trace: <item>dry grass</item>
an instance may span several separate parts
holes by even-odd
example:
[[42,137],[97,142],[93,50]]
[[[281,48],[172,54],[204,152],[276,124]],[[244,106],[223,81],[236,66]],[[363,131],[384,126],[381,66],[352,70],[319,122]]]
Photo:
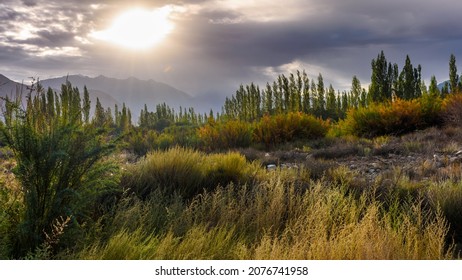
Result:
[[[305,189],[298,189],[289,170],[274,170],[263,175],[252,185],[230,185],[202,194],[189,203],[185,204],[154,197],[149,201],[134,200],[119,212],[108,238],[88,245],[86,249],[76,253],[75,258],[84,259],[445,259],[453,257],[452,247],[446,247],[448,226],[441,213],[426,209],[421,199],[395,200],[387,205],[376,199],[374,190],[365,190],[358,196],[349,191],[351,182],[345,174],[346,170],[338,170],[334,177],[339,178],[335,184],[324,180],[306,182]],[[157,213],[161,209],[163,218],[161,222]],[[148,222],[155,221],[156,227]]]

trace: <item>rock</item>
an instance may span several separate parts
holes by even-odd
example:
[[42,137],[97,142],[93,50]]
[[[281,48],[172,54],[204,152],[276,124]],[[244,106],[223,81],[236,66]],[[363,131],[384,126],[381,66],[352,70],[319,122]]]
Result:
[[276,164],[268,164],[266,167],[267,170],[275,170],[277,168]]

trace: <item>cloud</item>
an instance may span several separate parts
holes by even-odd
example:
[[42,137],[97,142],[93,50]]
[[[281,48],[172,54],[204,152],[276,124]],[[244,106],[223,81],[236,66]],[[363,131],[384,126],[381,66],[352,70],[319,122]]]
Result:
[[[119,0],[100,2],[89,0],[60,1],[56,0],[4,0],[0,5],[0,73],[7,70],[17,73],[32,71],[58,76],[71,71],[88,75],[128,76],[165,81],[191,94],[211,93],[225,95],[232,94],[239,84],[253,81],[261,83],[271,82],[274,75],[302,67],[314,78],[320,71],[327,82],[340,89],[347,88],[352,76],[357,74],[363,84],[367,84],[370,77],[370,61],[383,49],[388,60],[402,65],[406,54],[410,54],[413,64],[422,64],[424,76],[437,75],[438,80],[447,77],[448,59],[451,52],[462,60],[462,29],[458,28],[462,2],[450,0],[431,1],[409,0],[370,1],[366,0],[287,0],[283,1],[263,0],[256,1],[238,0],[199,0],[193,1],[175,0],[141,1],[137,0],[127,1]],[[153,10],[167,5],[173,7],[171,18],[176,27],[157,47],[141,52],[127,52],[107,43],[96,40],[89,35],[96,31],[108,28],[115,17],[128,8],[141,7]]]

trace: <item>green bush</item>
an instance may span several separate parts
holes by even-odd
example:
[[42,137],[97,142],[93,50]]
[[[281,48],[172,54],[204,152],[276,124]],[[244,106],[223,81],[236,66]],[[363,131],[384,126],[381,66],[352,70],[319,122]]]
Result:
[[368,106],[350,110],[347,114],[346,119],[340,123],[340,131],[347,134],[358,136],[371,138],[384,135],[400,135],[430,126],[438,123],[439,107],[437,99],[434,100],[428,97],[423,97],[419,99],[409,100],[396,100],[390,103],[375,103]]
[[191,198],[205,190],[213,189],[220,185],[224,186],[231,182],[245,182],[249,177],[251,166],[246,162],[245,157],[237,153],[217,154],[207,155],[201,152],[179,147],[175,147],[164,151],[156,151],[151,153],[144,159],[129,168],[129,169],[122,178],[122,185],[126,188],[128,188],[142,198],[148,197],[153,191],[160,190],[162,194],[171,195],[177,194],[185,198]]
[[144,199],[152,192],[157,189],[161,190],[164,193],[172,194],[176,193],[188,197],[201,191],[203,187],[203,180],[205,176],[205,171],[203,167],[204,155],[199,152],[179,147],[175,147],[164,151],[155,151],[147,155],[147,157],[128,169],[122,178],[122,185],[135,193]]
[[253,133],[253,141],[256,143],[264,144],[267,149],[276,145],[296,140],[310,140],[324,137],[328,131],[329,123],[306,114],[292,112],[287,114],[281,114],[273,116],[265,115],[260,121],[256,123]]
[[239,153],[231,152],[225,154],[217,154],[209,155],[206,161],[207,167],[205,185],[207,189],[211,189],[215,188],[219,185],[223,186],[227,186],[231,182],[236,184],[246,182],[250,179],[251,171],[252,168],[246,160],[244,156]]
[[207,124],[199,129],[198,133],[199,137],[203,144],[204,148],[214,150],[222,150],[232,148],[244,148],[250,146],[252,139],[252,131],[250,123],[244,121],[234,120],[229,121],[219,122],[211,121]]
[[[101,160],[113,150],[114,146],[103,129],[84,122],[82,116],[86,112],[81,107],[79,91],[68,84],[62,86],[62,92],[58,95],[49,90],[46,94],[38,86],[36,95],[28,98],[27,106],[24,110],[20,105],[21,99],[19,95],[15,101],[5,100],[2,109],[5,122],[0,129],[5,141],[13,152],[16,165],[14,172],[23,193],[24,212],[17,224],[17,232],[12,243],[12,257],[24,257],[27,253],[35,251],[40,246],[49,241],[53,231],[53,223],[58,219],[72,217],[73,229],[77,229],[80,225],[88,221],[94,201],[101,191],[114,185],[115,177],[108,174],[115,172],[116,166]],[[54,249],[58,248],[58,242],[53,242]]]

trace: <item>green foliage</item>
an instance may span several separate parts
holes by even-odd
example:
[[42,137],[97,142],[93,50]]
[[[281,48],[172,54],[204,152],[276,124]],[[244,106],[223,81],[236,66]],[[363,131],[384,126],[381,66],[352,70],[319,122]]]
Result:
[[377,57],[377,58],[372,60],[371,65],[372,66],[371,83],[369,87],[369,93],[373,102],[382,102],[387,100],[391,100],[392,94],[392,89],[394,84],[398,77],[397,69],[397,65],[393,65],[387,62],[383,50]]
[[209,123],[199,129],[198,133],[199,139],[203,144],[203,146],[209,149],[225,149],[243,147],[247,147],[251,144],[252,138],[252,129],[250,123],[244,121],[234,120],[227,121],[221,122],[215,122],[214,120],[210,120]]
[[220,185],[226,185],[231,182],[245,182],[250,178],[251,168],[243,156],[237,153],[230,153],[223,155],[207,155],[201,152],[183,148],[175,147],[164,152],[160,151],[156,151],[151,153],[144,159],[127,171],[122,178],[122,186],[129,189],[140,197],[145,198],[155,191],[159,191],[163,194],[168,195],[172,195],[177,194],[186,199],[191,198],[207,189],[213,189]]
[[310,115],[299,113],[290,113],[286,114],[281,114],[273,116],[264,116],[255,126],[253,133],[254,142],[264,144],[267,149],[276,145],[287,142],[299,139],[307,140],[321,138],[325,136],[328,129],[329,123],[316,118]]
[[[296,74],[291,73],[288,77],[283,74],[278,76],[272,84],[267,83],[265,90],[260,90],[259,87],[252,83],[249,85],[241,85],[234,95],[230,98],[226,98],[223,108],[222,117],[227,120],[238,120],[250,122],[256,122],[266,115],[277,115],[298,112],[309,113],[324,119],[330,118],[335,119],[344,114],[346,109],[349,105],[346,102],[342,105],[332,85],[326,91],[322,74],[320,72],[317,78],[317,84],[313,78],[311,83],[305,71],[297,71]],[[359,80],[357,80],[357,87],[360,86]],[[351,93],[346,94],[351,96]]]
[[[19,105],[21,101],[20,96],[14,101],[6,100],[2,108],[5,119],[5,125],[0,128],[6,142],[13,152],[17,165],[14,172],[20,184],[24,197],[24,215],[19,222],[12,253],[16,257],[23,256],[28,252],[34,250],[45,241],[46,235],[52,228],[52,222],[59,217],[73,217],[73,224],[77,225],[85,221],[88,210],[87,206],[92,204],[92,196],[86,196],[92,193],[97,193],[96,189],[88,190],[104,183],[104,179],[113,167],[107,164],[101,164],[101,159],[110,153],[113,147],[110,141],[104,138],[104,131],[97,129],[90,125],[84,125],[82,119],[82,110],[78,91],[69,84],[62,86],[62,91],[59,95],[45,94],[38,85],[36,95],[30,94],[27,98],[27,106],[24,110]],[[80,196],[85,195],[85,200]]]
[[383,103],[375,103],[368,106],[349,110],[346,120],[340,123],[340,128],[344,133],[358,136],[371,137],[394,134],[392,135],[398,135],[433,125],[438,124],[438,118],[441,108],[441,100],[437,97],[433,98],[428,95],[419,99],[409,100],[404,100],[398,99],[393,102]]
[[431,183],[428,192],[429,201],[434,209],[441,209],[444,216],[448,222],[450,226],[451,237],[455,239],[458,243],[462,243],[462,184],[459,182],[452,182],[449,180],[444,181],[436,183],[436,182]]
[[460,90],[459,85],[459,76],[457,73],[456,59],[454,54],[451,54],[449,64],[449,92],[453,93],[457,93]]
[[14,239],[17,234],[17,224],[19,223],[24,212],[21,193],[10,185],[9,187],[8,184],[12,184],[3,176],[0,176],[0,246],[0,259],[6,259],[10,258],[13,250]]

